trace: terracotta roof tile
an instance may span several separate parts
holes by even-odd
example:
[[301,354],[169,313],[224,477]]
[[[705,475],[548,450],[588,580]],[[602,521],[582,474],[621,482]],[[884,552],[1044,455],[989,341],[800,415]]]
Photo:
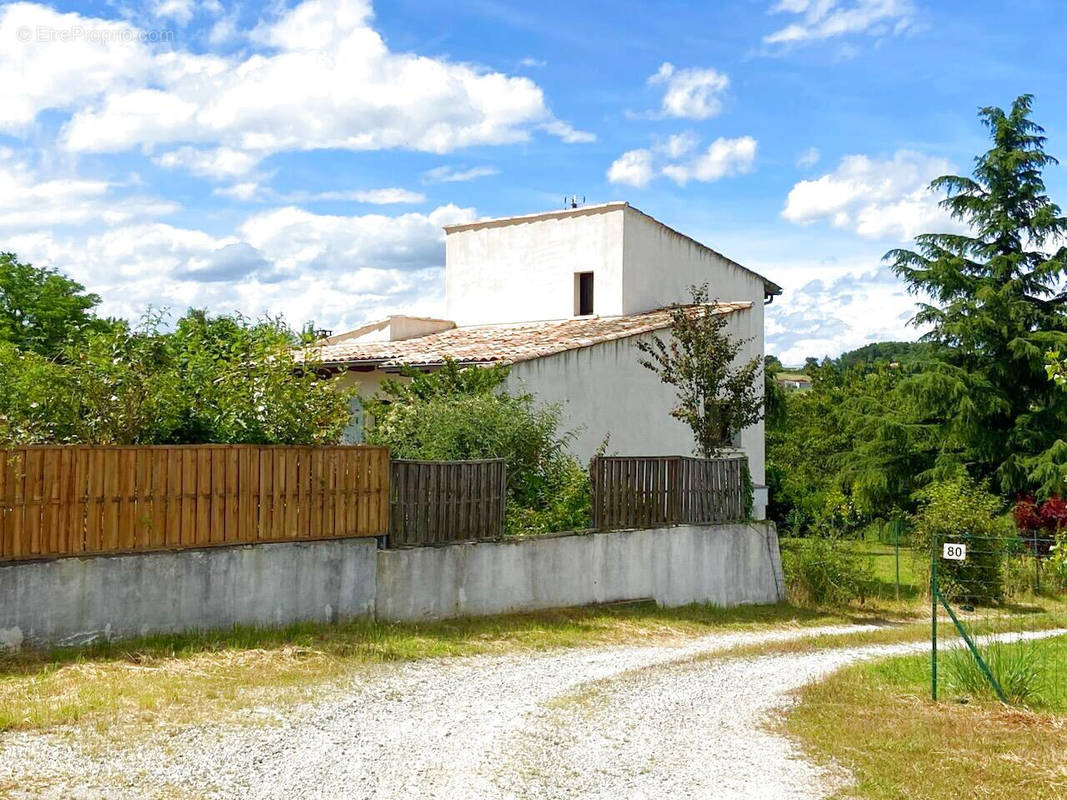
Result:
[[[344,341],[321,346],[317,354],[319,360],[328,365],[365,364],[389,368],[405,365],[418,367],[439,365],[447,359],[466,364],[516,363],[667,328],[670,324],[669,308],[639,314],[614,317],[593,317],[461,327],[415,338],[392,342],[374,342]],[[751,302],[718,303],[717,309],[723,314],[750,308]]]

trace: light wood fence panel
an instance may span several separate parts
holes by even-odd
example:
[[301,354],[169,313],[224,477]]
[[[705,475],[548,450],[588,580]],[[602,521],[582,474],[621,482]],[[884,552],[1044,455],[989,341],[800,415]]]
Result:
[[0,561],[278,541],[385,535],[388,531],[390,471],[388,449],[362,446],[313,447],[238,445],[189,445],[137,447],[28,447],[0,450]]

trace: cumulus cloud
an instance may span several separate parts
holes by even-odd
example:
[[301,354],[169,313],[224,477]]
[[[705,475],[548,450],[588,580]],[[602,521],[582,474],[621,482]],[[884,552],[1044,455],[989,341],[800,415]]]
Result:
[[667,117],[701,120],[707,119],[720,113],[722,109],[722,96],[730,84],[727,75],[714,69],[687,68],[679,69],[669,62],[665,62],[648,80],[649,85],[662,85],[666,87],[661,103],[660,115]]
[[927,188],[933,178],[953,171],[951,163],[944,159],[902,149],[889,159],[872,158],[865,155],[852,155],[844,157],[835,170],[816,179],[798,182],[790,191],[782,215],[785,220],[801,224],[825,221],[838,228],[852,231],[864,237],[909,240],[919,233],[937,228],[956,230],[958,226],[938,204],[940,197]]
[[[69,109],[109,90],[129,89],[146,81],[154,67],[153,54],[147,46],[124,40],[131,28],[124,22],[88,18],[75,13],[59,13],[48,7],[30,3],[14,3],[0,8],[0,112],[0,131],[16,133],[25,129],[46,109]],[[91,30],[98,38],[95,42],[83,37],[65,42],[39,40],[37,31],[71,31],[76,30]]]
[[753,137],[747,136],[731,139],[719,137],[705,151],[690,156],[700,140],[691,133],[673,135],[650,148],[636,149],[624,153],[610,165],[607,174],[608,182],[645,188],[656,176],[666,176],[682,187],[690,181],[713,182],[725,177],[748,173],[753,166],[758,144]]
[[169,169],[183,168],[199,176],[214,179],[230,178],[247,174],[260,162],[257,157],[241,151],[226,147],[211,149],[201,149],[185,146],[166,153],[152,160],[161,166]]
[[702,153],[690,160],[665,166],[661,172],[683,187],[688,181],[713,182],[725,177],[747,173],[751,170],[757,151],[757,142],[751,135],[732,139],[719,137]]
[[817,0],[779,0],[769,11],[773,14],[780,13],[798,15],[800,19],[763,37],[766,44],[786,44],[828,39],[849,34],[898,35],[912,29],[915,24],[916,9],[909,0]]
[[916,339],[923,331],[907,324],[914,314],[916,298],[908,294],[904,285],[886,266],[872,267],[863,265],[877,262],[877,255],[842,264],[810,264],[778,265],[777,273],[787,285],[785,293],[768,307],[765,325],[767,352],[778,356],[784,363],[792,365],[802,364],[807,357],[832,357],[875,341]]
[[24,260],[57,266],[103,296],[103,312],[135,319],[149,304],[167,306],[179,313],[189,306],[206,307],[219,313],[238,309],[248,314],[281,313],[296,325],[308,319],[339,330],[368,318],[396,312],[441,313],[444,225],[474,220],[475,210],[446,204],[426,214],[318,215],[291,205],[251,215],[231,233],[222,235],[155,222],[139,223],[88,233],[79,230],[17,233],[5,240]]
[[425,182],[432,183],[464,182],[498,174],[500,170],[491,166],[478,166],[470,168],[459,168],[443,165],[426,171],[423,175]]
[[607,172],[607,177],[610,183],[627,185],[640,188],[647,186],[655,175],[652,152],[647,149],[636,149],[624,153],[611,164]]
[[45,175],[18,157],[11,149],[0,148],[0,231],[45,229],[55,226],[76,226],[90,224],[116,225],[137,219],[168,214],[177,210],[177,205],[157,198],[137,196],[115,196],[116,184],[101,180],[91,180],[69,175]]
[[187,24],[194,15],[196,7],[194,0],[155,0],[152,4],[152,13],[157,17],[163,19],[170,19],[182,25]]
[[[398,148],[444,153],[466,146],[522,142],[538,128],[569,142],[589,141],[594,137],[553,116],[540,88],[534,81],[443,59],[391,51],[372,25],[372,8],[367,0],[307,0],[258,26],[251,34],[259,52],[222,57],[121,38],[131,30],[126,24],[58,12],[32,3],[11,4],[0,15],[0,118],[0,130],[17,131],[31,124],[41,112],[55,108],[74,112],[61,133],[64,146],[73,152],[112,152],[177,143],[187,147],[230,149],[256,159],[281,151],[332,148],[355,150]],[[20,40],[18,30],[43,27],[114,32],[114,42],[79,41],[62,45]]]

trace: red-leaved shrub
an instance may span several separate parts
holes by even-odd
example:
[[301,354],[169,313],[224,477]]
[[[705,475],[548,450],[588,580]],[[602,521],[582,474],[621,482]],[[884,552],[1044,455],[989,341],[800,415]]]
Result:
[[1052,495],[1047,499],[1038,503],[1032,494],[1019,496],[1013,510],[1013,517],[1025,546],[1041,557],[1048,556],[1057,533],[1067,529],[1067,501],[1057,495]]

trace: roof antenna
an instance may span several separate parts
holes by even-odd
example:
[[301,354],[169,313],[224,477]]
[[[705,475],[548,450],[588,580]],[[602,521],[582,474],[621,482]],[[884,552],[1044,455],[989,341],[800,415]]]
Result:
[[564,198],[564,209],[576,209],[585,204],[586,203],[586,199],[584,195],[580,198],[576,195],[572,195]]

